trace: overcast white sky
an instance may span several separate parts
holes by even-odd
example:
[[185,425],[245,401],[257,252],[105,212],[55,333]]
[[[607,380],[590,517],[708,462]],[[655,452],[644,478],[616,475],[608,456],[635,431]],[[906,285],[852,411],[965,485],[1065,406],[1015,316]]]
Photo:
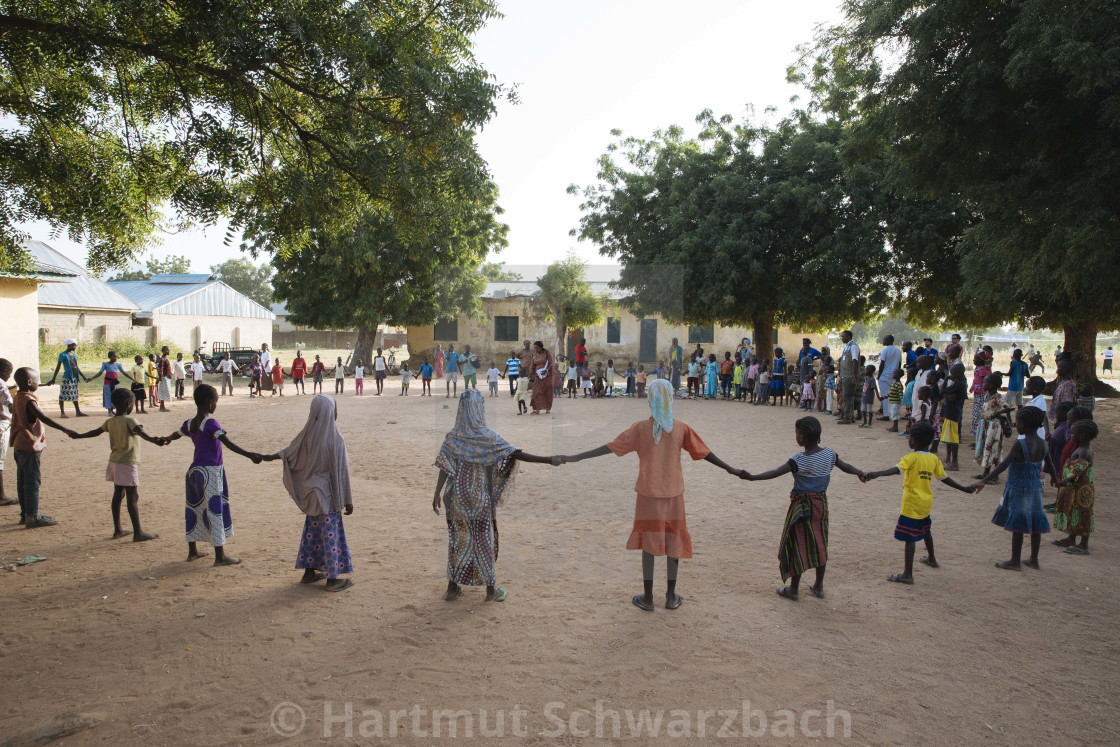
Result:
[[[753,106],[754,116],[776,120],[790,109],[790,98],[803,92],[785,82],[785,68],[795,60],[795,46],[811,41],[816,24],[840,22],[839,0],[794,0],[785,3],[759,0],[694,0],[688,3],[659,0],[569,0],[563,3],[545,3],[538,0],[506,0],[500,4],[505,18],[493,22],[476,40],[480,62],[503,83],[519,85],[520,105],[502,104],[497,115],[479,136],[479,147],[500,187],[504,221],[510,226],[509,247],[494,259],[517,265],[541,265],[563,256],[571,247],[593,264],[607,263],[592,245],[578,242],[567,233],[579,223],[578,197],[565,194],[568,184],[586,185],[594,181],[597,160],[610,142],[613,127],[640,138],[675,123],[695,132],[694,117],[704,108],[742,118]],[[151,255],[186,254],[192,258],[192,270],[202,272],[237,251],[222,245],[223,227],[170,236],[149,251]],[[86,249],[61,237],[51,239],[47,224],[31,224],[29,232],[83,263]],[[779,113],[766,115],[767,106],[775,106]]]

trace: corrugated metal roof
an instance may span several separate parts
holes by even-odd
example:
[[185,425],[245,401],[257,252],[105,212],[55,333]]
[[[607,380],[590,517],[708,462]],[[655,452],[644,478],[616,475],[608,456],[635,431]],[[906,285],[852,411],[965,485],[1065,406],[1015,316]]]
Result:
[[103,281],[88,275],[84,268],[45,243],[35,240],[26,242],[25,246],[32,256],[38,272],[61,276],[57,282],[44,283],[39,287],[38,302],[39,306],[51,306],[88,309],[110,309],[133,312],[139,308],[136,304]]
[[205,283],[214,277],[209,274],[157,274],[150,277],[150,282],[168,284],[188,284],[192,285]]
[[285,302],[271,304],[271,310],[274,315],[278,317],[285,317],[289,315],[289,312]]
[[136,303],[145,314],[163,313],[176,315],[221,316],[274,319],[274,315],[268,310],[219,280],[212,280],[190,284],[178,282],[158,282],[154,279],[146,281],[120,281],[109,283],[113,288],[119,291]]

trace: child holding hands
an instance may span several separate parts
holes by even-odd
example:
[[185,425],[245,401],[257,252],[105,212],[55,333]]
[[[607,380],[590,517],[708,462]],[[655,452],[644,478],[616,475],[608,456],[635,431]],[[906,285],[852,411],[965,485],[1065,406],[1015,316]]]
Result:
[[679,559],[692,557],[691,538],[687,530],[683,497],[684,485],[679,452],[685,451],[695,460],[703,459],[739,477],[743,472],[730,466],[717,457],[690,426],[673,418],[673,388],[668,381],[659,379],[651,382],[648,391],[651,417],[635,423],[608,444],[573,456],[559,457],[561,463],[575,462],[612,453],[620,457],[632,452],[638,453],[639,469],[635,488],[637,495],[633,527],[626,544],[626,549],[642,551],[644,593],[633,597],[632,603],[647,612],[654,609],[653,588],[654,556],[666,556],[668,580],[665,607],[672,610],[679,608],[684,600],[675,591]]
[[949,486],[966,493],[974,493],[980,488],[975,485],[965,487],[947,476],[940,459],[929,450],[934,440],[934,428],[929,422],[921,421],[912,426],[909,438],[909,446],[913,451],[902,458],[897,466],[887,469],[868,473],[860,479],[866,482],[877,478],[901,474],[904,480],[901,511],[894,533],[895,539],[905,542],[904,573],[888,576],[889,581],[910,585],[914,584],[913,565],[916,543],[920,540],[924,540],[928,554],[919,561],[932,568],[938,568],[931,531],[932,481],[935,477]]
[[833,467],[864,479],[864,473],[840,459],[836,452],[820,445],[822,429],[817,417],[807,416],[795,421],[795,441],[803,449],[777,468],[755,475],[743,470],[740,476],[747,480],[769,480],[793,472],[794,482],[778,552],[779,568],[783,581],[790,580],[789,585],[776,590],[779,596],[795,602],[799,597],[799,582],[803,573],[811,568],[816,570],[816,582],[809,588],[814,597],[823,598],[823,581],[827,560],[828,526],[827,490]]

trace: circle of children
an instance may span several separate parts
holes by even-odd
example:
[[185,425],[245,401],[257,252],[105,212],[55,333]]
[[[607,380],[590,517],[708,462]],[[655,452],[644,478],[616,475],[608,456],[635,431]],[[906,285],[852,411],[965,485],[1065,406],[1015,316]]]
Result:
[[[704,460],[743,480],[771,480],[790,474],[794,480],[777,556],[784,599],[799,599],[801,575],[813,568],[812,596],[823,597],[828,545],[828,488],[833,468],[867,481],[899,475],[902,479],[902,503],[893,536],[904,543],[904,569],[888,580],[912,585],[916,543],[925,543],[924,566],[938,568],[930,524],[934,480],[971,494],[1007,476],[992,522],[1011,533],[1011,558],[995,565],[1006,570],[1039,569],[1040,537],[1051,530],[1046,511],[1054,511],[1054,527],[1068,535],[1053,543],[1072,555],[1088,555],[1088,537],[1095,527],[1092,442],[1097,435],[1091,393],[1077,392],[1071,353],[1057,355],[1057,388],[1048,404],[1042,393],[1046,380],[1029,374],[1021,349],[1015,349],[1008,373],[992,371],[993,351],[987,345],[975,351],[971,387],[967,381],[958,337],[942,352],[905,343],[900,350],[889,335],[870,364],[846,330],[838,359],[803,342],[797,368],[789,367],[780,347],[771,361],[758,361],[745,339],[730,368],[697,348],[686,369],[690,394],[704,385],[704,398],[721,397],[774,406],[789,403],[854,424],[857,401],[863,427],[873,427],[876,398],[884,404],[880,419],[908,438],[911,452],[890,468],[864,472],[822,445],[822,421],[810,414],[795,420],[793,437],[801,450],[773,469],[755,473],[723,463],[689,425],[673,417],[673,402],[679,398],[680,347],[674,343],[670,378],[656,378],[632,393],[648,397],[651,416],[633,424],[606,445],[575,455],[536,456],[516,448],[486,425],[483,394],[469,384],[459,398],[455,426],[447,433],[434,465],[439,469],[432,506],[437,515],[444,506],[449,537],[446,601],[455,601],[465,586],[486,586],[486,601],[504,601],[508,590],[495,584],[498,549],[497,508],[515,481],[517,461],[563,465],[610,454],[639,456],[635,513],[626,549],[641,550],[644,590],[631,601],[642,610],[653,611],[654,557],[666,556],[666,609],[679,609],[683,599],[675,590],[679,559],[692,557],[691,538],[686,525],[680,453]],[[157,538],[141,529],[138,504],[139,439],[164,447],[180,437],[190,439],[195,453],[186,476],[185,536],[190,562],[209,554],[197,545],[212,544],[215,566],[241,563],[223,551],[233,531],[222,446],[255,462],[282,460],[284,486],[306,517],[295,567],[303,570],[302,584],[326,580],[330,592],[350,588],[352,565],[341,516],[353,513],[346,445],[338,429],[336,401],[324,393],[313,397],[307,423],[290,445],[273,454],[252,453],[236,446],[214,416],[220,397],[214,387],[196,382],[193,397],[197,413],[168,436],[149,436],[131,413],[147,392],[106,386],[110,417],[96,429],[79,433],[46,416],[38,403],[39,373],[31,368],[15,370],[15,401],[7,391],[12,364],[0,358],[0,422],[7,431],[0,454],[0,471],[10,442],[16,462],[20,522],[32,529],[56,523],[38,508],[40,467],[48,425],[75,439],[110,435],[106,480],[113,483],[112,512],[115,538],[130,536],[137,542]],[[956,482],[946,471],[957,471],[965,400],[973,395],[971,431],[980,471],[969,485]],[[72,357],[65,371],[60,403],[71,401],[80,371]],[[1047,473],[1058,492],[1055,504],[1043,506],[1043,486]],[[119,516],[124,502],[133,528],[125,531]],[[1030,536],[1030,557],[1022,559],[1023,543]],[[18,503],[1,495],[0,506]],[[945,463],[937,454],[944,443]]]

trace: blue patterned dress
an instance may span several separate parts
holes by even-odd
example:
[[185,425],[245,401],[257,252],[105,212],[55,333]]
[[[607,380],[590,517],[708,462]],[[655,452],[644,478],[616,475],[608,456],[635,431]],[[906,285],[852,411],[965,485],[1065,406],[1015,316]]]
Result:
[[226,480],[220,439],[225,432],[214,418],[206,418],[197,432],[190,432],[190,420],[183,422],[180,431],[192,441],[195,447],[194,458],[186,476],[186,542],[208,542],[217,548],[223,546],[228,538],[234,535],[229,504],[229,492]]
[[339,575],[353,572],[351,557],[344,530],[341,511],[317,516],[307,516],[297,557],[296,569],[309,569],[325,571],[330,579],[336,579]]

